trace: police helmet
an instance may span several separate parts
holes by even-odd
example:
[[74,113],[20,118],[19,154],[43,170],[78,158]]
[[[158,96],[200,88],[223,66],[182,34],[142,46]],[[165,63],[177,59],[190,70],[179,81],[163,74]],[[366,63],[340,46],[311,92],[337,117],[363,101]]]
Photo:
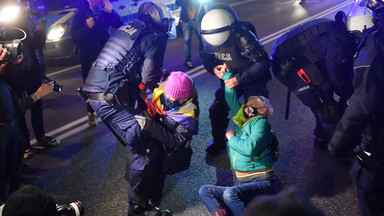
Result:
[[373,17],[372,11],[368,8],[367,7],[369,0],[356,0],[352,6],[346,19],[346,26],[349,32],[355,32],[357,31],[361,33],[365,30],[372,27],[373,25],[372,19]]
[[367,6],[368,8],[372,10],[374,19],[373,20],[374,24],[376,22],[374,21],[384,20],[384,2],[381,0],[370,0]]
[[172,14],[171,10],[168,7],[161,3],[147,2],[145,2],[140,5],[138,12],[138,19],[146,23],[150,23],[151,24],[156,28],[160,30],[168,35],[170,39],[174,39],[177,37],[175,21]]
[[237,20],[237,17],[232,13],[224,9],[212,9],[205,14],[202,19],[201,24],[201,34],[203,39],[209,44],[213,46],[219,46],[225,43],[228,39],[231,33],[232,24]]
[[214,3],[210,5],[209,4],[207,11],[209,11],[215,9],[223,9],[229,12],[234,16],[237,21],[238,19],[238,17],[233,7],[232,8],[229,4],[223,3]]

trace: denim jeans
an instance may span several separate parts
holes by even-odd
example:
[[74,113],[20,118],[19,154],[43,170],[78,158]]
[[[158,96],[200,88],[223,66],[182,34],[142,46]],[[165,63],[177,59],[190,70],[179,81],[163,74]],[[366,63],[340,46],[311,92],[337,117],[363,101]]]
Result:
[[235,216],[241,216],[245,210],[246,205],[255,197],[261,195],[273,194],[275,191],[275,177],[271,177],[267,179],[255,179],[251,181],[238,185],[227,187],[211,185],[204,185],[200,188],[199,193],[201,199],[207,208],[212,214],[217,211],[221,209],[230,209]]
[[184,39],[184,52],[185,60],[190,60],[191,62],[192,56],[191,52],[192,52],[191,48],[192,34],[194,33],[196,36],[198,40],[199,44],[199,54],[203,54],[203,48],[204,50],[201,37],[199,34],[199,29],[197,24],[195,20],[189,20],[188,22],[184,22],[182,23]]

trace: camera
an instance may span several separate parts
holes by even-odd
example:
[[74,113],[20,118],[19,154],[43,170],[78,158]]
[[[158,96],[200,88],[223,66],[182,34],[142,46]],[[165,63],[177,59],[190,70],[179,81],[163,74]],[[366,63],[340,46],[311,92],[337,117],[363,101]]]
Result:
[[62,85],[58,83],[56,82],[58,81],[53,80],[53,90],[57,92],[62,92]]
[[56,204],[57,212],[62,216],[80,216],[84,215],[84,209],[82,204],[80,201],[76,201],[74,202],[67,204],[69,205],[65,204],[60,205]]
[[7,52],[5,58],[8,59],[17,59],[21,54],[22,48],[21,41],[17,40],[12,40],[14,41],[10,41],[0,42],[3,46],[3,48],[1,49],[7,48]]
[[56,92],[62,92],[62,90],[63,86],[56,81],[54,80],[47,79],[44,81],[45,83],[52,82],[53,84],[53,90]]

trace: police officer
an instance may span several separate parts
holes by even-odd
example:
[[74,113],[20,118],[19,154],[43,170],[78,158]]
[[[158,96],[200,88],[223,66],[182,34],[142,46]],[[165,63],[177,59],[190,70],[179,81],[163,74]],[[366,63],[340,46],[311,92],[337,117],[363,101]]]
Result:
[[367,15],[373,11],[373,22],[374,26],[366,31],[357,48],[356,57],[354,64],[354,84],[355,90],[349,101],[349,105],[340,121],[337,125],[336,130],[328,146],[330,153],[337,157],[341,157],[345,156],[353,149],[356,154],[356,158],[350,172],[350,175],[357,188],[357,194],[362,216],[384,215],[384,168],[384,102],[384,63],[383,59],[384,53],[384,2],[381,0],[370,0],[367,5],[361,3]]
[[[310,21],[291,30],[278,38],[272,50],[272,71],[275,76],[283,85],[287,86],[288,90],[298,97],[303,104],[311,109],[315,117],[316,121],[314,145],[315,149],[321,149],[326,148],[335,126],[342,113],[346,106],[347,101],[353,92],[352,79],[352,70],[354,43],[347,30],[341,22],[323,18]],[[337,102],[333,96],[335,92],[340,98]],[[341,19],[341,14],[337,14],[337,20]]]
[[[154,214],[161,213],[168,215],[169,211],[161,211],[154,206],[160,204],[162,193],[162,188],[165,176],[160,168],[160,163],[157,156],[162,147],[159,143],[151,139],[151,134],[141,128],[134,115],[144,116],[147,100],[145,94],[146,89],[153,91],[163,75],[162,70],[164,55],[168,38],[176,39],[176,28],[170,9],[163,4],[150,2],[144,2],[139,7],[137,20],[121,27],[110,37],[90,70],[83,89],[88,93],[90,104],[97,114],[123,142],[127,145],[129,152],[127,163],[126,179],[129,183],[129,215]],[[151,172],[144,172],[144,170],[151,170]]]
[[[243,96],[247,99],[251,96],[259,95],[268,97],[267,83],[271,77],[269,69],[269,60],[266,52],[256,36],[253,32],[252,25],[248,22],[239,21],[235,12],[230,6],[223,4],[216,4],[211,7],[207,13],[203,16],[201,24],[201,33],[202,37],[206,43],[204,53],[204,67],[211,73],[217,76],[220,80],[221,86],[215,93],[215,99],[209,109],[212,131],[213,140],[206,148],[207,153],[212,155],[216,154],[226,147],[225,133],[229,122],[228,116],[229,112],[229,108],[225,100],[224,93],[224,84],[229,88],[236,88],[239,97]],[[227,68],[235,74],[233,78],[223,81],[222,78]]]

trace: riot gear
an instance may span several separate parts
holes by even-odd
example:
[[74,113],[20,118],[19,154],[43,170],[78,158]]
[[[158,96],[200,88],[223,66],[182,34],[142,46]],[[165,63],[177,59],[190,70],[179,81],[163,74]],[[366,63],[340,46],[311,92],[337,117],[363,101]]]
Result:
[[160,30],[168,35],[170,39],[174,39],[177,37],[176,28],[176,27],[171,10],[166,6],[164,4],[158,3],[148,2],[144,2],[144,3],[140,5],[138,12],[138,19],[141,20],[146,23],[150,23],[156,28]]
[[214,9],[207,12],[202,19],[201,26],[201,34],[204,40],[208,43],[213,46],[219,46],[225,43],[228,39],[231,33],[231,27],[233,23],[237,20],[235,16],[231,13],[226,10],[222,9]]
[[367,5],[368,1],[366,0],[359,0],[355,1],[350,10],[346,19],[346,26],[348,30],[348,31],[353,32],[357,31],[361,33],[366,29],[367,29],[373,26],[372,19],[373,18],[372,11],[367,8]]
[[[288,87],[288,98],[291,92],[297,96],[304,105],[311,108],[316,118],[316,126],[314,132],[315,137],[314,144],[314,148],[324,148],[333,132],[335,126],[346,106],[346,102],[353,92],[351,77],[354,48],[354,44],[346,28],[340,26],[344,14],[338,13],[335,21],[323,18],[310,21],[291,30],[277,39],[272,50],[272,71],[278,80]],[[336,102],[333,97],[334,93],[340,96],[340,100]],[[331,59],[329,53],[335,53]],[[287,98],[287,108],[289,106]]]

